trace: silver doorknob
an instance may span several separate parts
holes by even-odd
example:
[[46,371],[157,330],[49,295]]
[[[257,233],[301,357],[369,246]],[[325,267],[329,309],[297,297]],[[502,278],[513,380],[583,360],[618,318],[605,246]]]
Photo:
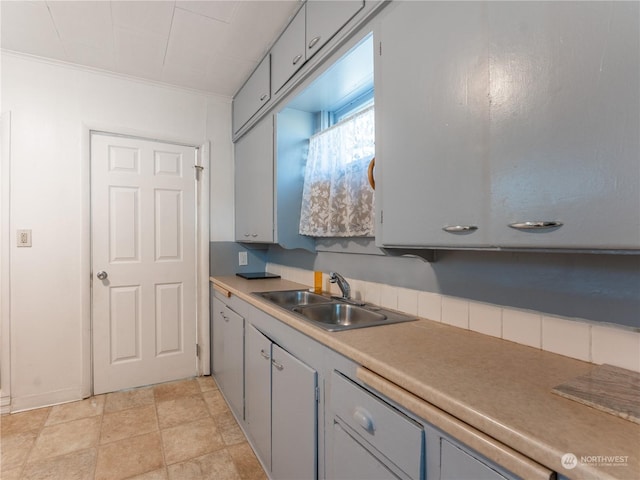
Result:
[[108,275],[107,272],[103,271],[99,271],[96,275],[99,280],[103,280],[107,279]]

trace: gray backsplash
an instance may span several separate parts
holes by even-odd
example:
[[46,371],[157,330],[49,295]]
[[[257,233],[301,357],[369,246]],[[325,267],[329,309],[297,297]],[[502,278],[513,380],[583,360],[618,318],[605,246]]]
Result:
[[[234,242],[210,242],[210,275],[222,276],[245,272],[259,272],[265,270],[266,263],[267,249],[248,248],[242,244]],[[248,262],[248,266],[238,266],[238,253],[247,251]]]
[[[429,263],[414,257],[396,257],[381,255],[379,249],[343,242],[342,246],[334,251],[321,251],[314,254],[301,250],[287,250],[271,245],[268,250],[250,250],[249,272],[259,270],[268,262],[312,270],[330,271],[335,270],[347,277],[458,297],[510,307],[529,309],[549,314],[624,325],[640,328],[640,255],[479,251],[437,251],[435,262]],[[245,248],[232,242],[213,242],[211,246],[212,274],[227,274],[237,272],[237,250]]]

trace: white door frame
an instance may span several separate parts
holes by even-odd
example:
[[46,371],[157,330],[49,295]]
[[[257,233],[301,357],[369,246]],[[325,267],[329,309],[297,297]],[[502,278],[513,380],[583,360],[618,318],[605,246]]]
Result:
[[10,313],[10,248],[12,244],[11,240],[10,207],[10,176],[11,164],[10,159],[11,147],[11,111],[3,112],[0,117],[1,138],[0,167],[0,230],[1,234],[0,243],[0,414],[9,413],[11,408],[11,345],[10,336],[11,332]]
[[81,272],[83,277],[81,297],[82,325],[82,392],[83,398],[93,395],[92,332],[92,302],[91,287],[92,281],[91,260],[91,151],[90,146],[91,132],[98,131],[117,136],[120,135],[167,143],[174,143],[198,149],[198,165],[203,167],[196,189],[196,207],[198,211],[196,221],[196,257],[197,273],[196,296],[197,300],[196,319],[197,342],[199,346],[199,356],[197,362],[197,375],[210,375],[209,290],[209,252],[210,142],[178,139],[165,135],[107,126],[83,124],[82,129],[82,157],[81,174],[82,180],[81,203],[82,213]]

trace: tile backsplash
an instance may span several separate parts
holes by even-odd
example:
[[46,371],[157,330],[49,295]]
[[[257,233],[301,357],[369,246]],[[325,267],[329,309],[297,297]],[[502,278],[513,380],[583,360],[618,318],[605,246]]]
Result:
[[[567,318],[530,311],[471,301],[461,298],[347,278],[354,298],[428,319],[566,356],[597,364],[609,364],[640,372],[640,332],[636,329],[610,324],[598,323],[577,318]],[[281,275],[285,279],[307,285],[313,285],[313,271],[268,262],[267,271]],[[340,294],[339,288],[330,282],[326,272],[323,276],[323,290],[336,295]]]

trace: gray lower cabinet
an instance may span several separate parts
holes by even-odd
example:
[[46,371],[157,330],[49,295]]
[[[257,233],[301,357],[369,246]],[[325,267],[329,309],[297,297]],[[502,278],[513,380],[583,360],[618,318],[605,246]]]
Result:
[[364,388],[343,374],[334,371],[331,376],[331,400],[330,404],[333,433],[328,443],[332,445],[327,478],[336,480],[357,479],[384,480],[388,479],[469,480],[516,480],[517,477],[419,418],[411,418],[381,397]]
[[214,294],[212,301],[212,371],[230,407],[238,418],[243,418],[244,410],[244,388],[243,384],[244,368],[244,319]]
[[331,478],[339,479],[360,480],[397,480],[399,477],[394,474],[387,466],[372,453],[363,446],[357,435],[353,435],[345,430],[345,427],[341,425],[338,421],[334,421],[333,436],[333,463],[332,468],[333,474]]
[[504,480],[505,477],[465,451],[455,446],[445,439],[441,437],[440,447],[441,451],[440,476],[440,480]]
[[639,2],[392,2],[380,15],[376,61],[376,147],[377,203],[380,225],[375,241],[382,246],[465,248],[482,247],[556,249],[631,250],[640,248],[640,76],[637,61],[640,56]]
[[272,347],[272,473],[274,479],[292,479],[301,480],[317,478],[317,372],[275,344]]
[[[395,409],[381,399],[375,396],[338,372],[331,374],[331,412],[333,419],[334,439],[332,465],[328,467],[329,478],[337,480],[345,478],[342,472],[361,471],[371,471],[372,479],[395,478],[410,480],[420,480],[424,478],[424,429],[420,424]],[[358,454],[352,460],[340,450],[345,443]]]
[[245,342],[245,420],[248,433],[252,439],[253,445],[267,470],[271,470],[271,350],[272,342],[252,325],[248,324],[246,329]]
[[426,446],[427,470],[426,475],[428,479],[449,480],[516,480],[520,478],[492,462],[439,430],[427,425],[426,432]]
[[245,347],[245,403],[246,407],[245,420],[247,432],[251,439],[257,454],[274,479],[317,479],[317,372],[274,343],[249,323],[246,330]]
[[274,135],[273,116],[268,115],[258,123],[235,144],[235,236],[237,241],[242,242],[273,243],[274,239]]
[[356,379],[357,364],[301,334],[278,320],[234,297],[227,302],[216,293],[213,297],[213,361],[212,370],[220,387],[261,462],[272,479],[383,480],[516,480],[516,476],[429,423],[359,383]]

